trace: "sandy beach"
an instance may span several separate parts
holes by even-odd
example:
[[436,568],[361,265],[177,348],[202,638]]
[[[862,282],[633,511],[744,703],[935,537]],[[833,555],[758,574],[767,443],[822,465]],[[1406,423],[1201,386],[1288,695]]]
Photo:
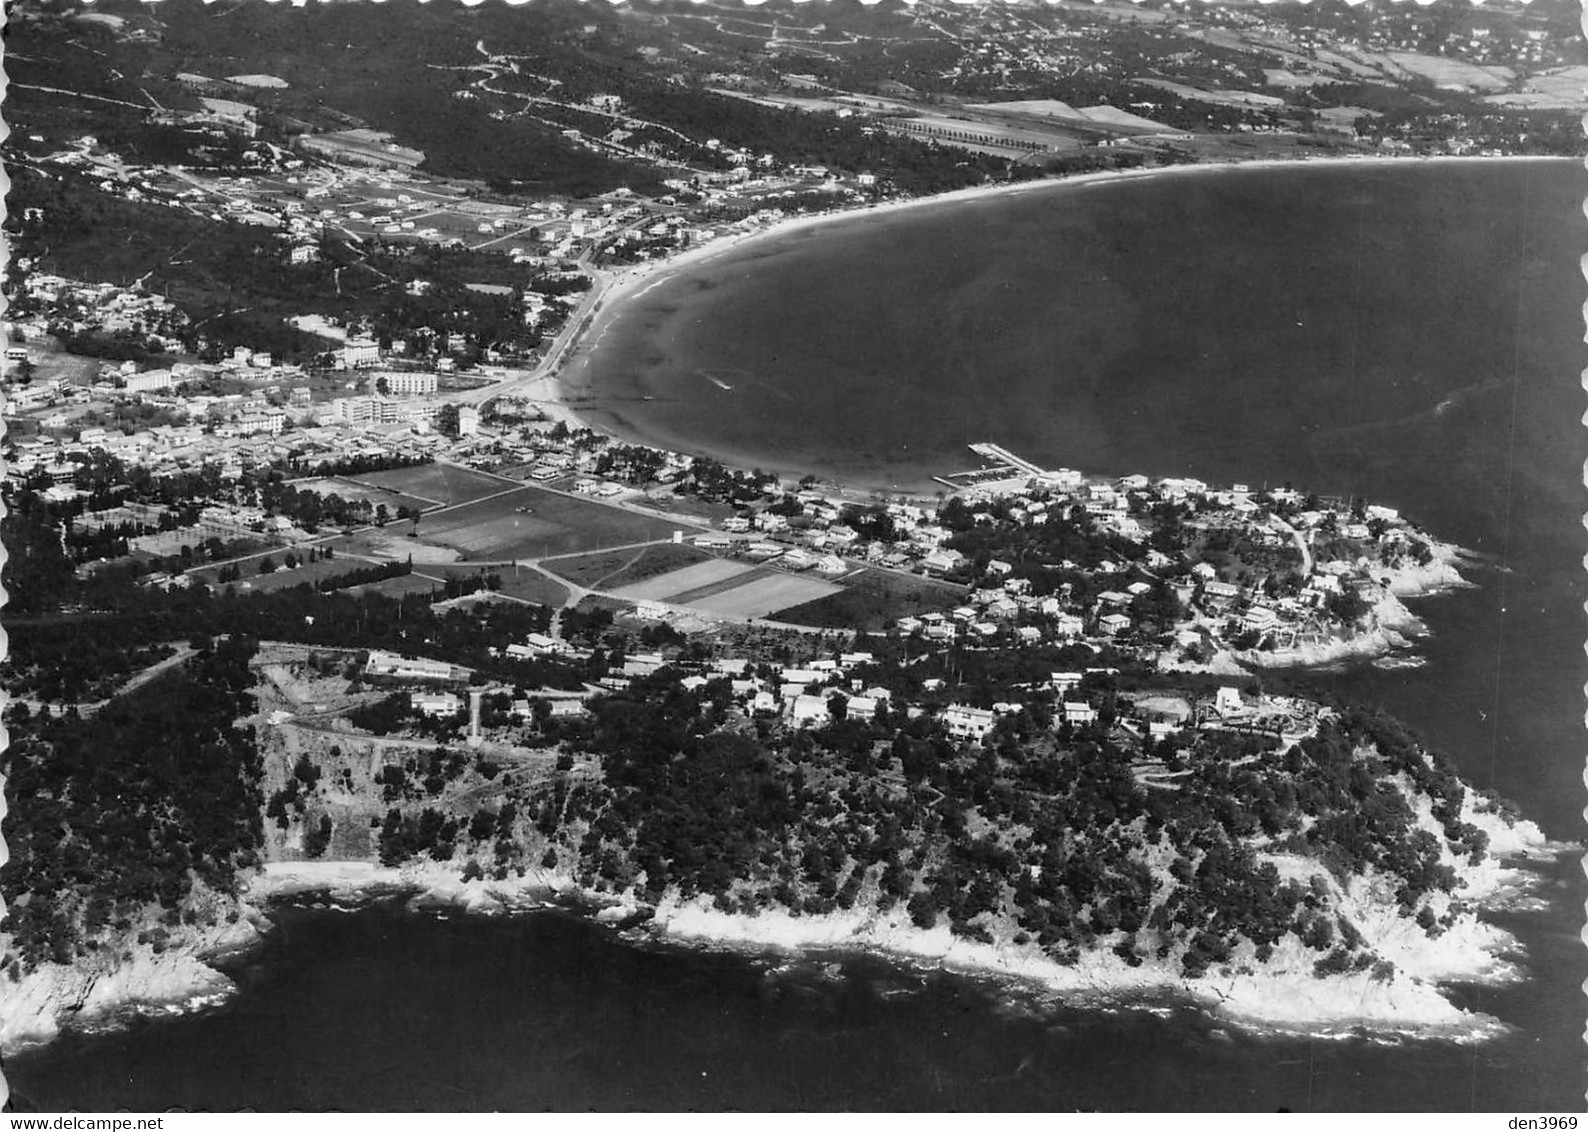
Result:
[[972,187],[932,196],[889,201],[863,207],[785,217],[759,227],[717,238],[666,258],[609,271],[596,269],[594,286],[533,375],[515,380],[515,390],[539,402],[549,418],[615,436],[610,427],[581,413],[577,404],[593,391],[584,379],[588,361],[615,319],[630,301],[673,279],[707,263],[755,245],[804,232],[832,229],[911,211],[961,206],[1026,194],[1085,189],[1126,182],[1221,173],[1327,166],[1395,166],[1457,162],[1542,160],[1524,157],[1391,157],[1364,155],[1201,163],[1087,173],[1067,177]]
[[[658,931],[671,937],[749,946],[874,949],[935,964],[1028,978],[1060,990],[1133,993],[1155,987],[1200,996],[1238,1016],[1303,1030],[1318,1022],[1345,1028],[1367,1019],[1393,1030],[1396,1018],[1418,1027],[1482,1030],[1486,1022],[1455,1010],[1438,992],[1437,983],[1448,979],[1480,981],[1513,977],[1496,954],[1509,946],[1508,937],[1491,933],[1475,917],[1465,935],[1454,934],[1386,988],[1366,980],[1356,987],[1313,979],[1302,963],[1289,977],[1272,968],[1207,986],[1189,986],[1171,970],[1127,969],[1104,958],[1081,973],[1043,959],[1047,967],[1026,969],[1036,958],[917,930],[883,915],[822,924],[812,917],[725,918],[711,909],[676,902],[658,909]],[[161,953],[142,947],[100,969],[79,971],[47,966],[33,979],[11,989],[0,1017],[0,1050],[53,1037],[61,1017],[83,1021],[98,1013],[111,1014],[130,1003],[151,1013],[212,1002],[229,992],[229,983],[203,960],[213,950],[244,942],[244,927],[199,935]],[[516,379],[545,392],[548,410],[571,423],[581,423],[564,387],[566,363],[583,350],[595,349],[615,314],[649,288],[768,237],[917,208],[954,205],[1014,193],[1086,187],[1119,180],[1308,164],[1404,164],[1416,161],[1460,162],[1480,159],[1337,158],[1186,166],[1101,174],[1007,186],[993,186],[866,209],[794,218],[688,250],[676,257],[604,276],[562,347],[542,372]],[[387,871],[360,861],[316,866],[270,865],[249,900],[315,889],[355,899],[368,892],[419,889],[436,903],[454,903],[480,913],[528,908],[556,893],[571,895],[567,878],[545,873],[506,883],[466,882],[449,866]],[[1389,588],[1406,597],[1453,584],[1441,559],[1421,577],[1399,576]],[[1499,894],[1514,879],[1487,863],[1467,897]],[[1423,940],[1396,938],[1399,923],[1385,923],[1385,935],[1367,934],[1384,954]],[[1511,845],[1496,841],[1494,851],[1550,852],[1537,836],[1513,836]]]

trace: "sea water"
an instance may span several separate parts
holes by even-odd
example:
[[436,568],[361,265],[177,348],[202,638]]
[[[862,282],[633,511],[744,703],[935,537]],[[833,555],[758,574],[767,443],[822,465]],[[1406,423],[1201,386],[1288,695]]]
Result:
[[[930,477],[971,463],[963,444],[992,439],[1038,462],[1105,474],[1176,474],[1366,496],[1483,555],[1474,588],[1414,603],[1430,629],[1424,667],[1352,670],[1319,680],[1354,700],[1387,707],[1559,840],[1582,837],[1582,430],[1582,168],[1571,161],[1505,161],[1218,171],[1055,189],[853,220],[753,244],[653,289],[618,318],[575,374],[585,412],[628,436],[771,468],[930,491]],[[1499,1017],[1511,1032],[1479,1045],[1362,1036],[1330,1041],[1252,1031],[1166,998],[1085,1011],[1003,984],[856,956],[740,955],[656,945],[550,910],[499,920],[419,916],[387,903],[352,912],[285,907],[276,932],[234,972],[242,990],[225,1007],[64,1041],[4,1066],[19,1105],[46,1108],[636,1109],[1011,1109],[1578,1110],[1584,1106],[1582,871],[1570,855],[1536,864],[1543,905],[1494,913],[1522,944],[1520,984],[1455,989],[1458,1004]]]

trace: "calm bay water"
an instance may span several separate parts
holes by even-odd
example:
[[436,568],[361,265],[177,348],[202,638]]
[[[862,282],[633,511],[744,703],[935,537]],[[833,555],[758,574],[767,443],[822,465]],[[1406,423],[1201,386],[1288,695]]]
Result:
[[[1104,474],[1173,473],[1364,494],[1487,556],[1478,588],[1424,602],[1427,666],[1326,678],[1354,698],[1387,706],[1454,758],[1471,781],[1499,789],[1555,838],[1581,838],[1583,744],[1582,416],[1582,169],[1569,161],[1227,171],[1055,190],[848,222],[758,243],[649,292],[619,317],[583,369],[588,411],[634,437],[774,468],[912,488],[969,463],[964,443],[992,439],[1036,460]],[[67,1041],[4,1066],[20,1102],[46,1108],[786,1108],[1582,1110],[1583,874],[1570,858],[1540,866],[1546,910],[1497,915],[1525,946],[1523,984],[1460,990],[1460,1003],[1510,1022],[1512,1034],[1480,1046],[1256,1036],[1174,1004],[1110,1014],[1036,1002],[989,983],[848,957],[838,967],[632,944],[559,911],[500,921],[414,917],[393,908],[283,910],[280,930],[237,972],[243,993],[215,1012]]]
[[[1581,1107],[1580,1064],[1559,1003],[1540,984],[1474,995],[1472,1005],[1491,1010],[1503,999],[1530,1021],[1529,1030],[1475,1049],[1441,1043],[1385,1044],[1254,1035],[1165,1001],[1155,1011],[1085,1012],[958,976],[912,971],[867,957],[824,957],[799,963],[632,944],[572,915],[546,911],[507,921],[437,919],[383,906],[351,914],[298,908],[283,912],[280,929],[238,976],[244,991],[234,1002],[204,1016],[140,1024],[124,1033],[67,1040],[43,1055],[11,1060],[5,1071],[21,1103],[43,1107],[392,1109],[397,1110],[775,1109],[1198,1110],[1555,1110]],[[1529,941],[1537,965],[1579,966],[1581,949],[1564,925],[1557,940]]]

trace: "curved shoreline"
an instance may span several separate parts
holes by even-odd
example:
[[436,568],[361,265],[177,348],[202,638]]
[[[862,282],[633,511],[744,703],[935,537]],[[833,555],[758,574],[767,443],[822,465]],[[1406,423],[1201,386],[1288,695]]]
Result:
[[[1283,169],[1418,166],[1459,163],[1577,162],[1576,158],[1541,156],[1462,157],[1445,155],[1396,157],[1361,155],[1204,162],[1096,172],[1018,182],[975,186],[932,196],[888,201],[863,207],[785,217],[760,227],[717,239],[666,258],[597,275],[586,306],[573,316],[567,338],[559,340],[548,356],[552,360],[520,383],[538,387],[534,395],[550,417],[628,443],[664,448],[669,445],[609,409],[599,410],[600,420],[585,402],[597,394],[588,374],[591,355],[629,302],[706,264],[737,252],[743,254],[781,238],[939,207],[950,208],[1029,193],[1043,193],[1182,176],[1245,171],[1270,172]],[[679,451],[712,457],[732,467],[772,467],[783,474],[813,474],[832,482],[833,474],[817,467],[779,467],[777,459],[762,454],[726,452],[674,439]],[[895,484],[847,473],[835,481],[846,489],[931,496],[939,485],[927,481]]]
[[[883,211],[936,204],[963,203],[966,198],[961,194],[948,194],[944,196],[903,202],[877,209],[856,210],[799,218],[726,242],[716,242],[699,249],[702,255],[686,264],[683,256],[654,264],[651,272],[633,283],[636,287],[652,274],[660,276],[650,286],[657,286],[671,277],[663,270],[669,268],[680,271],[751,243],[759,236],[768,236],[797,229],[803,221],[807,227],[847,219],[860,219]],[[1264,165],[1313,165],[1328,162],[1340,164],[1363,164],[1374,162],[1385,165],[1416,160],[1470,161],[1470,158],[1396,159],[1374,159],[1333,158],[1302,161],[1259,162],[1213,165],[1183,166],[1089,176],[1119,179],[1128,176],[1145,177],[1182,170],[1234,169]],[[1079,184],[1087,178],[1069,178],[968,191],[979,196],[1018,190]],[[618,299],[634,297],[629,291],[613,290],[614,299],[610,308],[599,312],[580,330],[587,335],[604,328],[606,319],[618,313]],[[577,334],[569,346],[570,351],[578,348]],[[1518,159],[1478,159],[1483,160],[1561,160],[1522,158]]]
[[[1253,1032],[1338,1037],[1370,1033],[1479,1043],[1510,1029],[1492,1016],[1460,1008],[1446,996],[1446,984],[1506,985],[1521,977],[1510,957],[1518,944],[1512,934],[1470,917],[1438,940],[1429,940],[1396,916],[1383,914],[1379,881],[1368,875],[1354,878],[1337,893],[1374,943],[1398,959],[1399,974],[1385,983],[1364,972],[1318,978],[1311,969],[1319,955],[1291,937],[1267,962],[1257,962],[1246,943],[1223,971],[1190,980],[1173,963],[1151,959],[1133,968],[1102,947],[1084,952],[1076,965],[1064,965],[1030,945],[978,942],[954,935],[946,923],[923,931],[900,905],[885,913],[866,906],[822,915],[796,914],[775,906],[752,914],[719,912],[704,896],[686,900],[669,893],[652,906],[627,893],[617,896],[583,890],[566,874],[537,868],[507,882],[461,880],[460,870],[436,864],[389,869],[362,862],[279,862],[268,865],[250,895],[289,899],[315,891],[352,903],[383,894],[408,893],[410,908],[458,909],[470,914],[509,915],[541,908],[579,906],[593,921],[683,946],[761,953],[776,951],[814,960],[823,955],[868,954],[896,964],[1000,981],[1082,1006],[1098,1002],[1144,1006],[1165,993]],[[1494,853],[1483,865],[1464,869],[1467,897],[1485,906],[1531,890],[1537,882],[1512,862],[1571,851],[1546,839],[1530,822],[1510,827],[1469,807],[1467,816],[1494,835]]]
[[[67,1028],[90,1033],[115,1029],[138,1017],[170,1017],[208,1009],[229,1000],[239,989],[217,963],[253,950],[272,929],[268,906],[316,896],[344,911],[385,898],[403,898],[408,909],[512,916],[549,908],[572,912],[626,935],[635,931],[664,944],[750,953],[783,953],[807,960],[861,953],[914,969],[947,971],[1084,1006],[1098,1004],[1151,1010],[1166,995],[1254,1033],[1333,1038],[1376,1035],[1475,1043],[1499,1036],[1512,1027],[1489,1015],[1459,1007],[1447,996],[1448,984],[1504,986],[1519,981],[1516,936],[1469,914],[1450,934],[1431,941],[1398,916],[1384,915],[1380,881],[1366,874],[1335,888],[1372,943],[1397,959],[1398,976],[1384,983],[1363,972],[1319,978],[1311,969],[1319,954],[1289,937],[1268,961],[1255,961],[1248,941],[1223,969],[1192,980],[1160,959],[1131,967],[1101,947],[1083,953],[1076,964],[1062,964],[1033,946],[956,937],[945,924],[923,931],[900,906],[886,913],[867,906],[815,916],[772,907],[753,915],[719,912],[704,897],[684,900],[669,892],[654,907],[633,897],[584,890],[566,873],[536,867],[506,881],[466,880],[452,864],[416,863],[389,868],[367,860],[270,862],[253,878],[243,897],[239,922],[188,931],[161,955],[140,944],[120,961],[95,970],[46,964],[14,985],[0,1018],[0,1052],[10,1057],[46,1047]],[[1466,896],[1482,907],[1521,907],[1540,881],[1517,862],[1557,859],[1577,848],[1546,840],[1530,821],[1511,827],[1469,805],[1466,816],[1494,835],[1493,850],[1483,865],[1464,869]],[[1316,863],[1298,860],[1293,866],[1311,872]]]

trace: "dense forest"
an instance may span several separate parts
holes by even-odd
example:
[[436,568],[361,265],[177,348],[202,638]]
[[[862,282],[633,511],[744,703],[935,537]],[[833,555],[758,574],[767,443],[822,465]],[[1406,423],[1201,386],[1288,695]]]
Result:
[[[921,928],[945,922],[963,937],[1033,943],[1059,962],[1074,963],[1085,950],[1107,945],[1129,963],[1170,958],[1190,977],[1231,961],[1246,940],[1260,962],[1289,934],[1315,953],[1316,974],[1355,970],[1393,978],[1392,967],[1368,948],[1327,884],[1282,878],[1270,857],[1291,856],[1340,881],[1369,869],[1391,878],[1401,913],[1435,936],[1459,915],[1455,859],[1482,859],[1487,837],[1461,817],[1467,791],[1444,759],[1429,755],[1393,721],[1369,713],[1346,711],[1310,739],[1284,750],[1273,736],[1202,732],[1143,747],[1105,723],[1052,731],[1028,711],[1008,718],[984,744],[953,740],[934,719],[879,711],[872,720],[847,719],[840,703],[825,726],[796,731],[747,721],[731,709],[726,680],[690,692],[666,669],[596,703],[587,723],[551,728],[567,768],[594,760],[600,779],[571,774],[538,791],[500,794],[490,808],[450,806],[442,764],[392,779],[380,842],[383,861],[468,858],[475,875],[539,864],[568,868],[588,887],[658,900],[668,893],[708,896],[724,912],[785,908],[798,914],[901,905]],[[1417,823],[1402,781],[1431,799],[1437,834]],[[403,726],[403,706],[394,701],[367,713],[382,733]],[[1132,772],[1144,756],[1172,775],[1172,782],[1143,783]]]
[[239,879],[258,863],[261,840],[260,758],[250,730],[237,725],[252,709],[254,640],[240,635],[213,641],[182,666],[88,716],[33,717],[22,708],[7,713],[11,740],[2,761],[8,794],[27,803],[11,806],[4,830],[11,857],[0,870],[11,947],[5,961],[13,978],[45,959],[64,963],[99,946],[110,931],[124,932],[144,919],[146,906],[157,907],[161,922],[146,929],[150,936],[202,915],[189,900],[199,890],[235,895]]
[[[42,698],[61,688],[65,699],[96,682],[137,670],[146,642],[169,642],[229,634],[351,649],[376,648],[411,654],[417,652],[531,687],[580,687],[585,676],[605,671],[604,667],[573,666],[553,658],[521,660],[497,652],[548,626],[551,612],[544,607],[514,602],[483,602],[471,607],[435,610],[436,594],[420,593],[397,599],[374,593],[321,592],[306,583],[268,593],[241,595],[125,588],[125,599],[112,609],[6,622],[12,645],[5,672]],[[450,582],[455,597],[489,585],[486,578]],[[36,672],[61,668],[60,685],[39,681]],[[114,643],[85,647],[84,640],[95,639]]]
[[[742,712],[726,678],[684,681],[715,653],[712,642],[657,630],[633,637],[599,614],[565,614],[563,632],[594,647],[588,659],[512,659],[503,647],[548,628],[549,610],[513,602],[435,611],[426,595],[397,599],[301,586],[251,595],[143,588],[111,573],[77,578],[47,511],[21,506],[5,516],[7,586],[28,614],[10,619],[9,679],[45,692],[41,671],[84,682],[142,667],[153,643],[189,642],[195,654],[181,666],[91,713],[41,716],[15,704],[7,774],[31,802],[13,824],[6,894],[63,892],[58,901],[15,900],[11,922],[22,962],[72,957],[146,901],[174,924],[196,884],[225,893],[258,855],[263,816],[285,829],[301,821],[303,852],[323,854],[336,834],[317,765],[306,762],[265,800],[259,753],[232,721],[251,713],[247,661],[259,637],[345,650],[375,647],[452,662],[517,690],[578,689],[609,672],[631,647],[665,649],[670,663],[588,703],[588,714],[555,720],[544,703],[515,723],[495,695],[487,726],[515,729],[519,745],[557,755],[550,780],[503,777],[495,764],[454,753],[458,719],[419,719],[401,689],[380,689],[348,718],[366,730],[435,744],[431,756],[395,757],[381,768],[370,815],[381,860],[457,860],[474,876],[555,865],[595,890],[707,897],[725,911],[781,907],[806,915],[857,907],[901,908],[922,928],[944,923],[965,938],[1033,943],[1064,964],[1105,946],[1129,963],[1169,960],[1190,976],[1234,961],[1264,960],[1287,936],[1316,953],[1316,972],[1393,970],[1366,946],[1327,882],[1282,876],[1274,859],[1303,861],[1307,875],[1341,880],[1369,869],[1389,879],[1399,910],[1433,936],[1460,914],[1455,863],[1483,858],[1486,835],[1465,820],[1467,791],[1448,765],[1387,718],[1341,708],[1310,737],[1285,747],[1275,732],[1188,731],[1155,741],[1120,727],[1122,695],[1180,680],[1080,646],[946,650],[911,663],[902,640],[874,639],[852,677],[929,711],[913,714],[882,704],[870,718],[850,717],[846,690],[831,696],[825,724],[800,730]],[[955,739],[935,713],[949,698],[973,705],[1015,699],[984,742]],[[1088,725],[1055,721],[1049,672],[1086,669],[1078,692],[1100,709]],[[1085,554],[1096,532],[1049,521],[1042,552]],[[1416,820],[1414,794],[1426,795],[1434,826]],[[750,671],[773,678],[768,648]],[[810,649],[855,647],[847,634]],[[333,662],[356,692],[357,669]],[[89,814],[112,815],[89,833]]]

